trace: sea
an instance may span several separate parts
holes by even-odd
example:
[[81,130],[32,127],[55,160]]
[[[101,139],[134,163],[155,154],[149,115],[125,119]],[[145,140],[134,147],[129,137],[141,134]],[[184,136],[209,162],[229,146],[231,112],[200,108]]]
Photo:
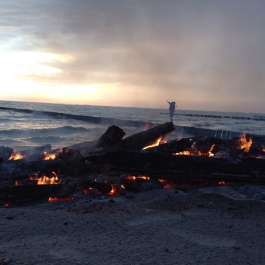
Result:
[[[13,148],[19,151],[32,147],[50,144],[53,149],[66,147],[85,142],[97,140],[110,126],[115,125],[119,126],[126,133],[125,137],[164,123],[169,122],[169,116],[166,104],[164,109],[124,107],[59,104],[26,102],[12,101],[0,101],[0,146],[4,146]],[[183,110],[176,109],[173,122],[176,127],[175,131],[167,137],[169,140],[199,135],[212,136],[223,138],[230,138],[236,136],[245,134],[265,136],[265,114],[259,113],[247,113]]]

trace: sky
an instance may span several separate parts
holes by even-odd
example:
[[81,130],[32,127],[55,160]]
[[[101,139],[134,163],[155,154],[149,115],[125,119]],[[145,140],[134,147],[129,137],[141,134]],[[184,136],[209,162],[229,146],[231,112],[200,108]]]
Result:
[[106,0],[0,0],[0,100],[6,100],[76,104],[154,108],[168,108],[167,100],[176,102],[178,109],[187,110],[230,111],[265,113],[265,29],[265,0]]

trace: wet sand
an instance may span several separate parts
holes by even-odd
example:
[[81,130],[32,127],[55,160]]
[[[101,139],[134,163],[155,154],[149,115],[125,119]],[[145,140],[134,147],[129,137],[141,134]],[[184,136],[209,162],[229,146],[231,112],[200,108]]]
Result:
[[230,198],[218,193],[191,191],[187,193],[170,189],[157,189],[153,190],[137,193],[130,199],[125,196],[92,198],[86,201],[79,201],[60,203],[50,203],[44,202],[16,207],[0,208],[0,264],[12,264],[16,265],[27,264],[59,264],[109,264],[116,265],[148,264],[152,265],[171,264],[195,265],[230,264],[265,264],[265,201],[243,198]]

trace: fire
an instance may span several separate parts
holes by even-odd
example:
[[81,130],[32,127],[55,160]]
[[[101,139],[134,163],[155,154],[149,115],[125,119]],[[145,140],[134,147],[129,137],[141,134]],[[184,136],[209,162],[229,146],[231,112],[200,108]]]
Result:
[[46,152],[44,152],[44,160],[55,160],[56,158],[56,154],[50,154]]
[[225,181],[221,181],[217,184],[221,185],[225,185],[226,184]]
[[213,144],[208,152],[209,156],[210,157],[215,155],[213,154],[212,151],[215,146],[215,144]]
[[146,149],[154,147],[159,145],[159,144],[162,139],[162,137],[158,138],[155,142],[155,143],[152,144],[143,148],[142,150],[146,150]]
[[51,178],[46,176],[40,177],[36,174],[33,178],[32,175],[29,179],[29,180],[33,180],[38,181],[37,184],[38,185],[46,185],[50,184],[48,185],[55,184],[60,184],[61,182],[58,178],[55,172],[52,172],[54,176],[52,177]]
[[44,152],[43,155],[44,156],[43,160],[55,160],[59,154],[63,153],[63,152],[67,153],[69,151],[65,148],[61,149],[57,150],[59,151],[55,151],[57,152],[52,154],[50,153]]
[[72,197],[59,198],[55,197],[49,197],[48,202],[53,202],[51,203],[58,202],[64,202],[72,200],[74,200],[74,198]]
[[23,155],[15,150],[14,150],[9,159],[7,160],[18,160],[26,158],[26,155]]
[[244,152],[249,152],[250,148],[252,144],[252,139],[250,136],[249,140],[247,140],[246,135],[247,134],[243,134],[239,140],[240,147],[239,148],[240,150],[244,149]]
[[143,179],[144,180],[150,180],[150,177],[141,175],[137,176],[134,176],[128,175],[127,174],[126,179],[131,180]]
[[7,203],[2,206],[6,208],[7,208],[11,206]]
[[191,152],[189,151],[181,151],[183,152],[173,153],[173,155],[187,155],[187,156],[191,155]]
[[196,147],[192,147],[191,150],[187,150],[171,154],[174,155],[179,155],[192,156],[190,155],[199,156],[207,156],[211,157],[215,155],[212,152],[213,148],[214,150],[215,144],[213,144],[210,148],[208,152],[206,153],[202,153],[202,152],[197,150]]
[[114,187],[112,185],[112,189],[109,194],[113,195],[113,193],[114,195],[116,191]]
[[118,186],[114,187],[116,186],[112,186],[112,190],[107,194],[112,195],[118,195],[119,193],[119,187]]

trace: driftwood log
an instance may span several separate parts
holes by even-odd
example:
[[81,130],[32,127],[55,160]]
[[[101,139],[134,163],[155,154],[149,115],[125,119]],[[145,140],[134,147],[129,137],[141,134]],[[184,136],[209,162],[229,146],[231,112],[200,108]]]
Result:
[[108,163],[110,169],[129,174],[147,175],[156,178],[161,178],[167,180],[176,181],[184,179],[197,179],[201,178],[214,180],[235,181],[254,183],[265,183],[265,164],[263,159],[252,158],[232,159],[218,158],[199,156],[179,156],[163,154],[154,152],[117,151],[115,152],[109,152],[99,157],[98,156],[90,157],[91,160],[95,162],[103,162]]
[[[111,141],[111,144],[107,145],[103,148],[101,150],[97,150],[92,154],[92,156],[96,154],[96,155],[113,151],[122,150],[128,150],[139,151],[146,147],[153,144],[157,141],[163,139],[175,130],[175,126],[172,122],[168,122],[168,123],[163,124],[147,130],[132,135],[126,138],[119,141],[116,139],[120,138],[118,137],[114,137],[114,133],[111,133],[112,137],[113,137],[117,140],[114,144],[114,141]],[[108,131],[102,136],[101,136],[98,142],[101,143],[106,138],[104,135],[108,135]],[[82,161],[88,160],[87,159],[87,157],[91,156],[91,154],[90,154],[83,156]],[[118,135],[121,136],[122,132],[119,131],[120,130],[115,129],[116,134],[118,132]],[[98,144],[98,146],[102,146],[102,144]],[[111,126],[108,130],[110,130]]]

